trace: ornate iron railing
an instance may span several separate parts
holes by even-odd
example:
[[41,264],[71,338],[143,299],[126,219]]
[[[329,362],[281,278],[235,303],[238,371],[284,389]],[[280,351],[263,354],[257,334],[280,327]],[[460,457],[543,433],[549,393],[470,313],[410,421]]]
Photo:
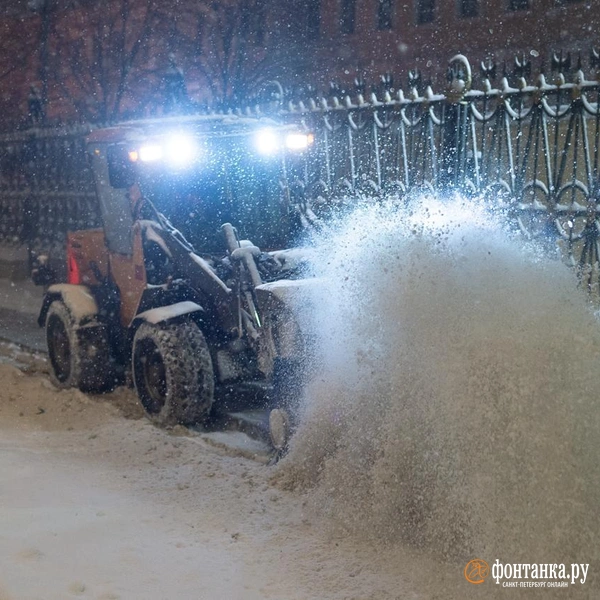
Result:
[[79,126],[75,128],[47,129],[39,128],[0,135],[0,242],[6,245],[25,245],[32,251],[61,253],[66,231],[98,226],[99,221],[92,177],[86,158],[84,142],[85,136],[92,128],[88,126]]
[[[575,266],[586,286],[600,294],[599,272],[600,148],[600,56],[593,51],[590,67],[594,76],[587,77],[580,62],[572,72],[563,57],[554,57],[552,73],[527,81],[524,61],[517,63],[520,70],[492,85],[492,67],[482,66],[483,78],[475,90],[469,62],[460,54],[450,61],[448,85],[443,93],[435,93],[430,87],[420,88],[415,77],[410,92],[394,91],[390,77],[377,90],[367,94],[363,83],[351,94],[332,90],[328,96],[307,95],[282,102],[283,90],[278,86],[278,102],[263,103],[243,112],[258,115],[267,113],[315,132],[315,146],[300,166],[290,166],[287,186],[306,218],[323,217],[361,198],[397,197],[400,201],[419,189],[444,193],[454,190],[480,196],[506,210],[526,235],[556,242],[567,260]],[[24,243],[34,250],[61,249],[66,230],[98,225],[98,218],[91,177],[85,157],[84,138],[90,126],[67,129],[34,129],[0,136],[0,244]]]
[[[585,285],[598,292],[598,242],[600,203],[600,77],[587,78],[579,64],[568,82],[565,74],[557,72],[548,78],[541,73],[532,84],[523,77],[503,78],[496,88],[486,76],[478,89],[472,89],[471,68],[466,58],[458,55],[450,63],[448,87],[444,93],[434,93],[429,86],[420,94],[415,87],[407,95],[400,91],[384,90],[379,93],[307,98],[290,102],[279,111],[282,117],[302,124],[316,134],[316,149],[297,176],[306,201],[316,214],[325,214],[351,198],[380,198],[395,194],[400,200],[411,193],[424,189],[444,193],[453,190],[481,196],[507,210],[526,235],[557,243],[565,258],[577,268]],[[557,67],[564,62],[555,57]]]

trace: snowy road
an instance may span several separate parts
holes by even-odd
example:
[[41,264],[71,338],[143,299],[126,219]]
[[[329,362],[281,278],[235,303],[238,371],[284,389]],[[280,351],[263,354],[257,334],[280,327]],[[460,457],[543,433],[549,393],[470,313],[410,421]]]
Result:
[[[78,598],[92,600],[442,600],[541,597],[536,590],[504,590],[494,585],[473,586],[464,581],[462,561],[445,561],[403,546],[370,546],[335,529],[310,509],[311,502],[298,492],[281,491],[272,481],[273,469],[207,437],[184,430],[166,431],[157,429],[144,418],[132,391],[121,389],[107,396],[86,396],[75,390],[58,392],[43,373],[43,357],[34,357],[5,344],[0,362],[18,364],[33,372],[26,374],[9,364],[0,365],[0,600],[65,600]],[[560,597],[590,597],[581,589],[562,591]],[[543,598],[556,597],[550,590],[544,590]]]
[[76,391],[57,392],[43,375],[26,375],[11,366],[0,365],[0,572],[0,600],[63,600],[67,598],[140,600],[177,599],[344,599],[435,598],[416,577],[421,561],[394,552],[384,557],[380,552],[328,534],[304,511],[301,497],[277,489],[268,482],[272,470],[260,463],[211,445],[197,435],[158,430],[140,416],[126,390],[108,397],[88,397]]
[[195,535],[193,524],[176,522],[170,512],[132,494],[118,479],[118,474],[72,460],[67,456],[40,447],[40,436],[33,434],[15,436],[3,435],[0,450],[3,458],[0,468],[3,490],[0,496],[4,510],[0,522],[3,534],[0,545],[4,566],[3,581],[9,597],[50,599],[77,596],[88,598],[167,598],[222,597],[224,592],[229,597],[259,598],[258,587],[239,557],[214,540],[226,536],[226,528],[204,528],[201,536]]

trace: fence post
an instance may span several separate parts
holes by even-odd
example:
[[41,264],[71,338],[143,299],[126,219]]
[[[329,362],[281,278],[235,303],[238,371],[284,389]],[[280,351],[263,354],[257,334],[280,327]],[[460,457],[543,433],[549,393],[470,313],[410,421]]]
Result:
[[456,55],[449,61],[448,76],[448,86],[443,114],[442,138],[438,187],[444,191],[458,189],[462,186],[465,177],[466,161],[467,137],[469,133],[468,122],[468,113],[469,107],[464,99],[471,86],[471,68],[467,59],[462,55]]

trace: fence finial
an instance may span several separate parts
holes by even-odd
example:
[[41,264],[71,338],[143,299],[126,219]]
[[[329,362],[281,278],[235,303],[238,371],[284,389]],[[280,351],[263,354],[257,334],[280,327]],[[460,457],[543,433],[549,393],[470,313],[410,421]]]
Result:
[[448,86],[447,93],[448,99],[452,102],[460,102],[471,88],[472,80],[472,73],[470,64],[467,58],[463,55],[457,54],[449,60],[448,73]]

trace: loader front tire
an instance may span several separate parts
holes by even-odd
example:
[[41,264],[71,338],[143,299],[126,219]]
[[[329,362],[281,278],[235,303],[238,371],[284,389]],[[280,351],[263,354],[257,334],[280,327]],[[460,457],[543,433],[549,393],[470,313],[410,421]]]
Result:
[[90,322],[81,327],[65,303],[60,300],[54,300],[47,311],[45,326],[46,338],[50,363],[50,377],[55,386],[62,388],[78,387],[82,392],[99,393],[109,391],[115,387],[116,381],[114,362],[111,357],[107,328],[104,324]]
[[213,402],[214,388],[214,376],[211,356],[204,336],[196,324],[190,320],[176,323],[142,323],[136,332],[134,339],[132,361],[134,382],[139,399],[150,419],[160,426],[170,426],[178,424],[189,425],[200,421],[207,417]]

